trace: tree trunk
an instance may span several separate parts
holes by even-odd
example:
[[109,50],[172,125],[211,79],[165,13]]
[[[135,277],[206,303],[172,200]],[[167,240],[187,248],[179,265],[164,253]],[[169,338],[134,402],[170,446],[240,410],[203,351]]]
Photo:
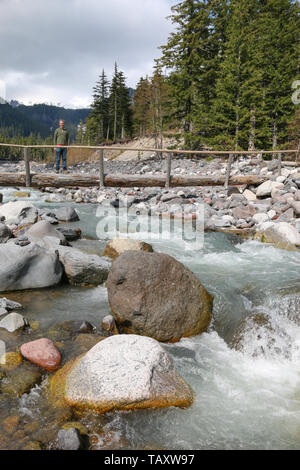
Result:
[[114,115],[114,142],[116,142],[117,125],[117,97],[115,94],[115,98]]
[[[273,125],[273,130],[272,145],[272,149],[275,150],[276,150],[277,144],[277,124],[276,120],[274,120]],[[273,154],[272,159],[276,158],[276,154]]]
[[256,119],[255,110],[253,109],[251,109],[250,125],[249,142],[248,147],[248,151],[254,151],[255,149],[255,139],[256,123]]

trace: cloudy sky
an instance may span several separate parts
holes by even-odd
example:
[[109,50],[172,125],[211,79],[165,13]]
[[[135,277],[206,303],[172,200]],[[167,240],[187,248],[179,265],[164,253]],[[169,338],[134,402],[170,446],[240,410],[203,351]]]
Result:
[[153,60],[161,55],[157,47],[165,43],[172,28],[171,21],[166,19],[170,12],[170,7],[179,2],[174,0],[0,0],[0,96],[5,94],[7,100],[16,99],[26,104],[46,102],[72,107],[82,107],[90,105],[92,88],[103,67],[110,77],[113,70],[115,60],[126,75],[128,85],[134,87],[141,76],[152,72]]

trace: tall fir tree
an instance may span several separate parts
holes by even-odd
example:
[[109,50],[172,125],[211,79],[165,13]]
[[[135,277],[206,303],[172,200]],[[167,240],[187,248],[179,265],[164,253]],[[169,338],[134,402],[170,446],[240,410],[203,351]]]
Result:
[[102,142],[106,137],[107,130],[108,126],[109,116],[109,100],[108,91],[109,83],[106,76],[104,68],[93,90],[93,101],[91,109],[91,117],[93,120],[93,126],[96,140]]

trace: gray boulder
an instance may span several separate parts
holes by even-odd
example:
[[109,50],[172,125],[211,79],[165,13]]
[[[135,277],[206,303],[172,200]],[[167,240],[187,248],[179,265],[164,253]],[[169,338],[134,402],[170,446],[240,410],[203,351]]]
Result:
[[30,224],[34,224],[37,222],[38,216],[38,210],[34,207],[26,207],[22,209],[18,217],[19,217],[19,223],[23,225]]
[[63,399],[69,405],[82,409],[90,409],[102,413],[112,410],[126,410],[144,408],[155,408],[171,406],[187,407],[193,402],[193,391],[177,372],[170,357],[158,342],[150,338],[133,335],[116,335],[99,342],[83,356],[79,357],[72,366],[68,364],[54,375],[50,383],[52,397],[63,391]]
[[77,249],[68,247],[58,246],[59,258],[64,268],[67,277],[70,283],[74,285],[98,285],[103,283],[107,279],[110,267],[110,263],[96,255],[89,255]]
[[52,237],[56,238],[60,240],[60,244],[64,245],[68,244],[63,234],[54,228],[52,224],[47,221],[41,221],[38,222],[31,227],[29,229],[26,233],[26,235],[30,241],[35,241],[38,239],[42,239],[45,237]]
[[5,245],[0,245],[0,257],[1,261],[0,268],[0,292],[6,291],[48,287],[59,283],[62,276],[63,270],[56,253],[52,253],[33,243],[23,247],[10,243]]
[[109,303],[118,326],[122,327],[125,332],[149,336],[163,342],[175,342],[181,338],[198,334],[206,330],[212,318],[212,303],[213,297],[207,292],[198,279],[189,269],[170,256],[159,253],[148,253],[141,251],[128,251],[119,256],[114,262],[110,271],[107,283]]
[[68,206],[64,206],[55,210],[55,214],[56,218],[60,221],[69,222],[74,221],[78,221],[79,219],[78,215],[76,211],[73,207]]
[[279,190],[284,188],[284,185],[285,184],[274,181],[268,180],[270,181],[267,181],[258,186],[256,193],[256,197],[261,197],[270,196],[274,190]]

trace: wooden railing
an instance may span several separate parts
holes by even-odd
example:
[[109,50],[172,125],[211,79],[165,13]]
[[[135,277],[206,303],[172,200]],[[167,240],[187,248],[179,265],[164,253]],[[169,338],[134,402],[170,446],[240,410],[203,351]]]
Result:
[[[235,157],[241,155],[261,156],[270,154],[274,155],[278,154],[278,174],[281,175],[282,159],[282,154],[296,154],[296,160],[295,165],[297,165],[300,149],[296,150],[272,150],[266,151],[262,150],[252,151],[213,151],[203,150],[199,151],[195,150],[169,149],[141,148],[113,147],[101,146],[92,146],[68,145],[60,148],[75,149],[91,149],[99,152],[99,176],[98,183],[101,189],[109,182],[114,186],[118,186],[118,180],[111,175],[105,176],[104,169],[104,152],[115,151],[153,152],[167,155],[167,160],[164,187],[170,188],[172,177],[172,155],[189,155],[201,157],[206,157],[211,155],[228,157],[227,171],[223,182],[222,178],[216,179],[211,178],[211,184],[222,181],[226,190],[227,189],[231,178],[231,168]],[[0,143],[0,147],[15,147],[24,149],[25,177],[25,183],[26,187],[31,187],[30,154],[30,149],[46,148],[53,149],[54,145],[27,145]],[[187,177],[186,182],[193,185],[210,184],[205,178]],[[157,184],[162,186],[161,177],[152,177],[150,186]],[[184,177],[173,177],[179,185],[184,186]],[[147,186],[145,178],[140,178],[140,181],[136,180],[142,186]],[[119,181],[120,185],[126,186],[126,179],[120,177]],[[59,180],[62,185],[66,186],[69,178]],[[135,182],[133,178],[128,179],[129,186],[133,186]],[[253,177],[253,184],[258,183],[261,179]],[[1,178],[0,184],[5,184],[5,179]],[[91,185],[95,184],[94,178],[91,177]],[[236,177],[234,185],[239,183]],[[88,181],[84,180],[85,186]],[[200,183],[197,184],[198,179]]]

